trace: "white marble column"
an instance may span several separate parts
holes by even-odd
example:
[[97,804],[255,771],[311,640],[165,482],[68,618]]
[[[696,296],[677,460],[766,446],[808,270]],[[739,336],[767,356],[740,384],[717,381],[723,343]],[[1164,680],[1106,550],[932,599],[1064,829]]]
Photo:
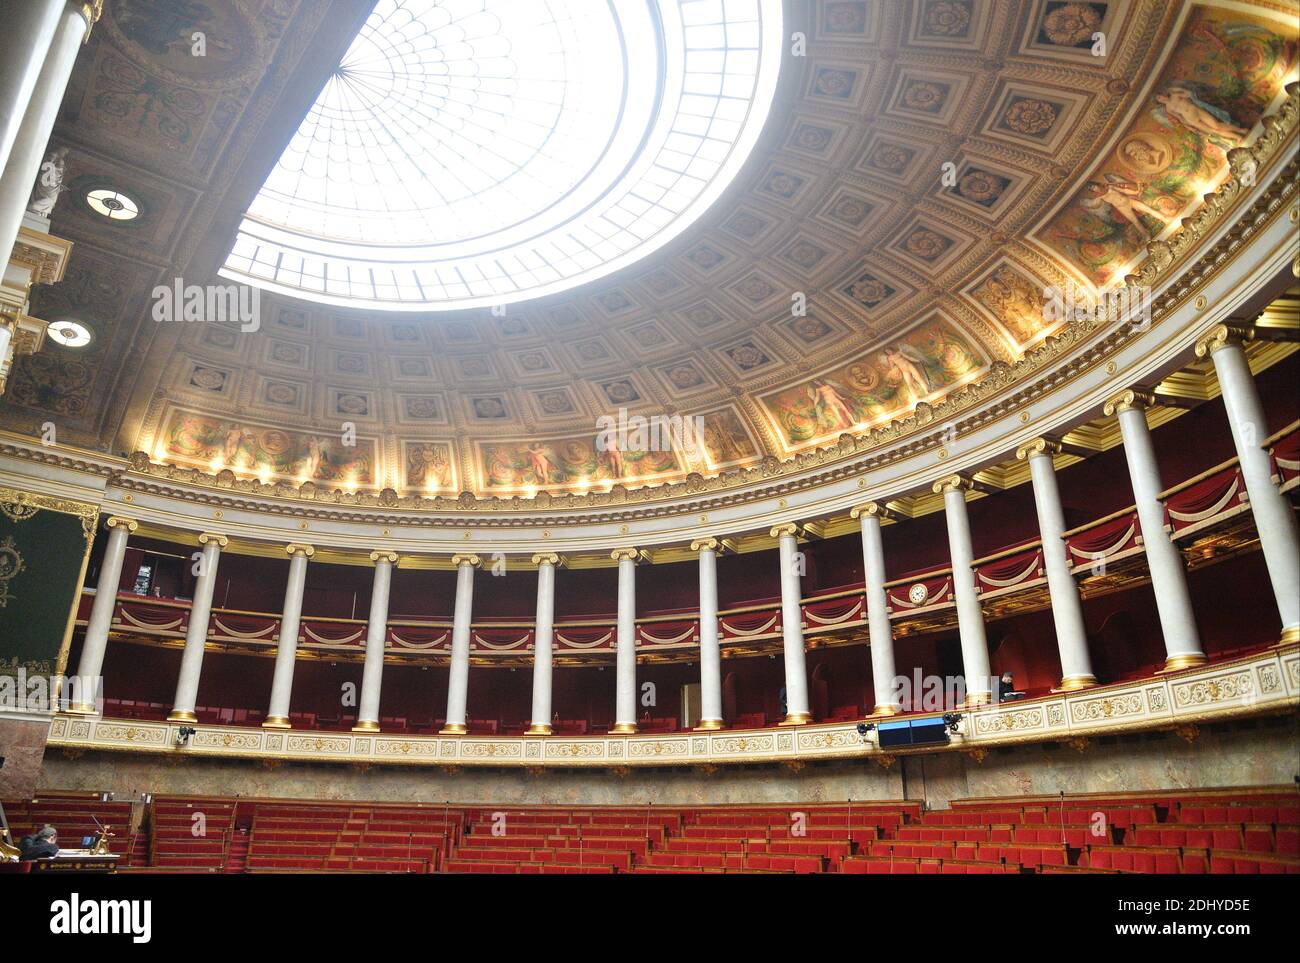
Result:
[[1031,475],[1045,569],[1062,673],[1058,691],[1075,691],[1097,684],[1091,663],[1080,595],[1070,567],[1064,535],[1066,527],[1052,458],[1062,450],[1058,442],[1040,437],[1017,450],[1017,458],[1027,460]]
[[969,479],[959,475],[954,475],[933,484],[934,493],[943,493],[952,567],[952,578],[958,621],[966,696],[965,707],[987,704],[993,698],[986,633],[982,608],[978,597],[973,569],[974,558],[966,498],[973,485]]
[[380,730],[379,716],[392,568],[398,561],[397,553],[377,549],[369,554],[375,568],[368,622],[362,681],[357,720],[351,730],[357,732],[375,732]]
[[700,716],[696,730],[710,731],[722,729],[724,725],[722,703],[721,662],[719,637],[716,559],[720,543],[714,537],[693,540],[690,548],[699,555],[699,574]]
[[629,734],[637,732],[636,715],[636,621],[635,568],[640,552],[635,548],[615,549],[610,556],[618,562],[616,650],[616,698],[615,721],[610,733],[615,734]]
[[564,562],[559,555],[552,553],[538,553],[531,559],[538,567],[538,575],[532,695],[530,725],[525,732],[530,735],[552,735],[552,655],[554,636],[555,569]]
[[[129,536],[138,526],[136,521],[111,515],[106,522],[109,533],[100,569],[95,598],[88,621],[77,672],[79,681],[77,692],[81,696],[98,688],[121,577]],[[96,706],[87,700],[71,706],[70,712],[89,714],[96,712]]]
[[283,607],[268,712],[262,727],[284,729],[291,728],[289,718],[293,680],[308,559],[315,553],[312,546],[300,544],[289,544],[284,548],[290,557],[289,571]]
[[1213,361],[1257,532],[1281,620],[1280,644],[1300,643],[1300,535],[1294,510],[1288,498],[1282,494],[1273,478],[1269,455],[1262,443],[1268,434],[1267,423],[1243,345],[1255,335],[1253,329],[1220,324],[1216,326],[1196,344],[1196,354],[1202,358],[1208,353]]
[[168,717],[169,721],[196,722],[195,708],[208,630],[220,552],[228,543],[227,536],[204,532],[197,537],[201,548],[197,574],[186,637],[172,710]]
[[778,539],[782,609],[782,624],[785,686],[786,690],[786,715],[779,725],[802,725],[812,721],[809,703],[802,622],[800,566],[797,539],[798,526],[792,523],[772,527],[770,534]]
[[1151,395],[1136,390],[1127,390],[1109,400],[1103,408],[1107,416],[1114,414],[1118,419],[1146,556],[1167,656],[1165,670],[1170,671],[1203,664],[1206,660],[1196,625],[1188,587],[1184,559],[1165,528],[1165,509],[1160,497],[1162,483],[1145,412],[1155,402]]
[[865,599],[875,704],[871,714],[875,716],[887,716],[901,713],[901,707],[895,682],[897,677],[892,630],[885,587],[886,577],[881,529],[883,519],[890,516],[884,506],[875,501],[852,509],[851,515],[860,520],[864,565]]
[[[0,251],[8,257],[16,240],[29,199],[35,183],[74,63],[95,16],[90,5],[79,2],[68,2],[60,15],[37,81],[22,117],[6,163],[0,166]],[[19,0],[19,5],[41,6],[40,0]]]
[[457,568],[457,580],[451,644],[449,683],[446,718],[441,732],[445,734],[463,734],[467,733],[467,692],[470,654],[473,587],[475,569],[480,563],[480,557],[472,554],[456,554],[451,561]]
[[28,106],[38,84],[42,66],[48,53],[65,6],[64,0],[21,0],[4,6],[4,28],[0,32],[0,171],[6,170]]

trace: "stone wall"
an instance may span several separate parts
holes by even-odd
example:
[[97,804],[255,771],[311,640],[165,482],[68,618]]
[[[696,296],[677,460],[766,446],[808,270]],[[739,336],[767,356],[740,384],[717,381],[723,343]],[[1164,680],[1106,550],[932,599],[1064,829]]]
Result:
[[22,718],[15,714],[10,718],[0,719],[0,776],[0,798],[21,798],[31,796],[41,784],[42,766],[50,724],[47,720],[38,718]]
[[250,761],[89,752],[72,759],[58,749],[47,752],[39,785],[45,789],[368,801],[567,805],[684,805],[840,801],[847,799],[924,799],[934,808],[945,808],[951,799],[972,796],[1009,796],[1288,784],[1300,773],[1300,726],[1295,715],[1203,727],[1191,740],[1171,732],[1093,739],[1080,749],[1066,744],[1036,744],[992,750],[981,761],[961,752],[940,752],[905,757],[887,768],[874,761],[810,764],[796,772],[786,766],[720,767],[710,774],[695,768],[632,769],[624,775],[608,769],[531,771],[517,768],[445,770],[439,767],[370,767],[286,762],[273,766]]

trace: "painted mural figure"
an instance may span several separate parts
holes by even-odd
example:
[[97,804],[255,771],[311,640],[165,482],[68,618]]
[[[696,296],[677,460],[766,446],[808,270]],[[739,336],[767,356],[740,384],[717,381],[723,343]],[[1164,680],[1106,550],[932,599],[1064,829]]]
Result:
[[612,433],[607,433],[602,450],[598,452],[599,461],[605,465],[611,478],[622,478],[625,471],[625,465],[623,453],[619,446],[618,438]]
[[196,463],[208,468],[215,462],[232,469],[258,469],[279,477],[319,481],[349,479],[359,484],[367,484],[373,478],[374,446],[359,445],[355,450],[339,449],[331,451],[328,439],[293,431],[238,423],[186,412],[177,412],[164,427],[165,451],[192,464]]
[[1228,175],[1227,151],[1242,144],[1251,129],[1270,110],[1295,68],[1298,35],[1294,19],[1251,14],[1235,8],[1192,5],[1186,25],[1153,90],[1122,132],[1115,147],[1068,203],[1054,216],[1043,235],[1050,245],[1100,289],[1138,262],[1152,237],[1163,235],[1210,191],[1216,189]]
[[1139,215],[1144,214],[1155,219],[1163,226],[1168,220],[1165,215],[1141,199],[1139,186],[1108,172],[1104,181],[1096,180],[1089,182],[1085,198],[1081,202],[1085,208],[1098,213],[1107,210],[1131,226],[1144,236],[1151,236],[1150,232],[1143,223]]
[[417,487],[435,487],[448,490],[451,486],[451,468],[445,449],[436,445],[416,445],[408,450],[407,484]]
[[818,380],[807,390],[813,402],[819,426],[826,430],[832,430],[848,428],[857,423],[851,408],[835,386],[825,380]]
[[974,293],[975,297],[999,318],[1012,334],[1018,344],[1023,345],[1032,339],[1045,325],[1042,302],[1038,300],[1036,288],[1022,276],[1004,265],[991,275]]
[[307,452],[300,475],[309,479],[316,477],[324,455],[323,448],[319,438],[313,436],[309,439]]
[[904,343],[897,347],[891,346],[884,349],[879,360],[886,373],[891,374],[900,379],[902,388],[911,396],[913,403],[928,396],[934,390],[929,379],[917,363],[925,364],[925,358],[910,345]]
[[541,443],[535,442],[529,445],[526,451],[528,466],[535,478],[538,485],[544,486],[550,484],[552,468],[556,467],[547,454],[544,447]]
[[1171,84],[1165,92],[1156,95],[1155,100],[1163,106],[1166,115],[1191,130],[1222,139],[1235,146],[1245,138],[1248,132],[1246,128],[1234,123],[1229,113],[1198,98],[1188,86],[1181,84]]
[[234,467],[238,465],[241,446],[245,438],[245,431],[239,425],[232,425],[227,431],[223,445],[223,464],[228,467]]

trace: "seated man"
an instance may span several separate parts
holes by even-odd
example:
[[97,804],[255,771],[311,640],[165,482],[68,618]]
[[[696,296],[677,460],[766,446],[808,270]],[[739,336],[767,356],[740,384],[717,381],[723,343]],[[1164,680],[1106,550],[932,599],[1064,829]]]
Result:
[[52,826],[46,825],[34,834],[24,837],[19,841],[20,857],[21,861],[31,861],[41,859],[51,858],[59,852],[59,848],[57,844],[57,830]]
[[999,700],[1011,700],[1022,698],[1024,693],[1016,690],[1012,673],[1008,671],[1003,673],[999,682]]

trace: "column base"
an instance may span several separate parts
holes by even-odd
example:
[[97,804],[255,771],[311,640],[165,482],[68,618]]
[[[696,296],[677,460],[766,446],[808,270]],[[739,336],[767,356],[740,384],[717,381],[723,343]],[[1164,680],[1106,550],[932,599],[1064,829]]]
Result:
[[902,707],[898,704],[877,704],[867,718],[894,716],[902,714]]
[[615,723],[613,727],[609,730],[608,734],[614,735],[623,734],[634,734],[638,731],[635,723]]
[[448,723],[440,730],[440,734],[446,734],[463,735],[468,734],[468,729],[465,724],[453,723]]
[[783,727],[786,726],[796,726],[808,724],[813,721],[810,713],[803,712],[797,713],[789,713],[778,725]]
[[1099,683],[1094,675],[1089,675],[1064,676],[1059,684],[1050,691],[1054,693],[1064,693],[1077,691],[1095,686]]
[[282,716],[268,716],[261,725],[262,728],[273,729],[291,729],[292,727],[288,717]]
[[1300,626],[1291,626],[1284,628],[1278,642],[1275,644],[1274,648],[1282,648],[1295,645],[1300,643]]
[[65,711],[70,714],[85,715],[98,715],[98,709],[94,706],[90,704],[79,703],[69,706]]
[[172,710],[167,717],[167,721],[174,722],[197,723],[197,717],[192,711]]
[[356,732],[380,732],[380,726],[377,721],[365,720],[360,720],[352,727],[351,731]]
[[724,722],[720,719],[701,719],[696,727],[692,731],[717,731],[724,729]]
[[548,724],[532,724],[525,730],[525,735],[553,735],[552,727]]
[[1203,665],[1207,663],[1207,657],[1201,653],[1178,655],[1168,657],[1164,667],[1155,674],[1171,673]]
[[976,693],[968,693],[964,700],[958,708],[966,710],[987,706],[992,703],[992,692],[978,692]]

